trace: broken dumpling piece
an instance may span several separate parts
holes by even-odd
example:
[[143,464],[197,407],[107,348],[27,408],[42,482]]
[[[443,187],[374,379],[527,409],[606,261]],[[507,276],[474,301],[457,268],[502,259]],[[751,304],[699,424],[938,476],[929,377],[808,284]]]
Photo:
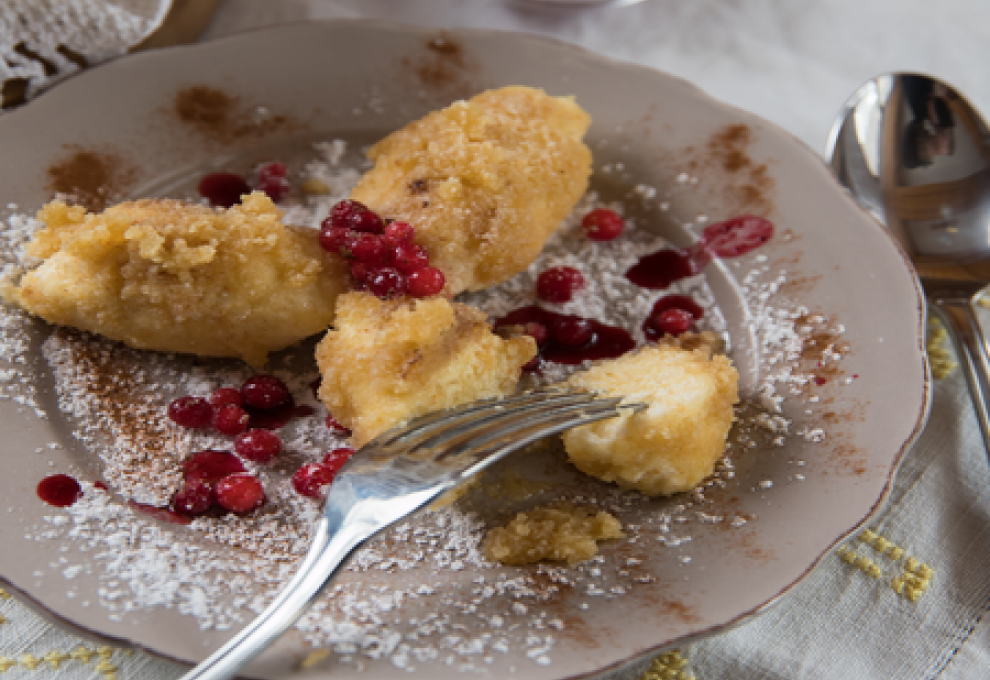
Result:
[[645,410],[573,429],[563,434],[565,449],[572,462],[586,474],[653,496],[688,491],[713,472],[715,463],[724,454],[726,438],[734,418],[732,406],[738,402],[738,373],[726,356],[713,353],[711,338],[686,333],[681,339],[663,341],[614,360],[603,361],[583,372],[573,375],[566,383],[572,387],[591,390],[610,396],[622,396],[627,403],[641,402],[649,406]]
[[374,163],[350,196],[385,218],[415,225],[417,244],[427,248],[432,264],[444,273],[449,293],[480,290],[502,282],[526,268],[539,255],[544,243],[573,208],[587,187],[591,169],[591,153],[582,140],[591,118],[569,97],[550,97],[541,90],[523,87],[509,87],[485,92],[432,113],[381,140],[370,149],[369,156]]
[[325,329],[332,322],[336,297],[348,288],[347,266],[338,258],[320,250],[314,231],[283,225],[280,212],[266,195],[256,192],[226,211],[169,199],[128,201],[95,215],[57,201],[44,206],[38,217],[46,225],[28,246],[28,253],[44,261],[27,275],[7,295],[26,310],[50,322],[97,333],[137,348],[220,357],[237,357],[257,366],[264,363],[268,352],[283,349]]
[[318,345],[316,355],[322,378],[319,396],[335,419],[354,433],[352,443],[358,448],[389,428],[421,415],[482,399],[512,394],[524,365],[537,354],[534,340],[527,336],[506,340],[492,333],[484,312],[462,304],[452,303],[442,296],[419,300],[408,298],[381,300],[368,293],[352,292],[339,297],[334,327]]
[[521,565],[547,561],[566,561],[570,566],[588,560],[598,554],[598,541],[623,538],[622,525],[613,515],[604,511],[564,504],[558,506],[539,507],[515,515],[506,526],[490,529],[481,547],[489,560],[511,565]]

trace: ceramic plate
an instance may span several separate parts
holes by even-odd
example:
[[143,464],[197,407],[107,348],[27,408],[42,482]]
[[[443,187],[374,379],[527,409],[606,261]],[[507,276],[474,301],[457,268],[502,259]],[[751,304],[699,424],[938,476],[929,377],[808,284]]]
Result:
[[[36,210],[68,181],[87,191],[100,181],[113,198],[185,193],[206,170],[307,154],[317,140],[348,139],[350,152],[429,111],[484,89],[511,84],[538,86],[555,95],[573,95],[595,120],[588,139],[595,155],[594,188],[605,198],[621,201],[638,226],[686,246],[708,222],[742,213],[761,213],[777,225],[776,237],[758,252],[708,267],[704,280],[719,309],[750,407],[733,436],[732,462],[702,492],[650,501],[574,474],[553,445],[500,472],[558,496],[589,498],[615,511],[626,525],[630,538],[604,547],[601,560],[578,567],[495,568],[470,561],[416,561],[416,529],[386,536],[372,546],[379,554],[373,566],[359,564],[339,581],[350,604],[307,632],[332,653],[312,655],[300,632],[288,635],[247,670],[255,678],[284,678],[305,662],[314,677],[361,666],[367,678],[393,677],[400,667],[435,679],[467,675],[563,678],[591,676],[743,621],[782,596],[881,505],[899,459],[923,426],[928,394],[922,336],[923,305],[912,270],[888,235],[846,197],[815,154],[775,126],[710,98],[685,81],[538,37],[476,30],[448,34],[366,21],[293,25],[244,34],[206,44],[132,56],[83,74],[0,120],[0,199],[18,213]],[[161,655],[193,663],[205,657],[250,617],[252,583],[240,572],[219,570],[198,597],[191,587],[161,594],[159,607],[147,605],[161,565],[179,557],[150,552],[151,564],[111,562],[159,529],[173,538],[158,540],[225,553],[187,529],[144,518],[145,527],[116,547],[100,542],[98,529],[69,536],[66,513],[39,502],[34,486],[54,470],[97,481],[102,465],[75,435],[80,422],[59,410],[53,374],[40,349],[53,329],[41,323],[9,324],[4,336],[11,361],[0,408],[3,454],[0,572],[13,589],[64,623],[106,638],[128,641]],[[223,91],[233,106],[227,121],[176,115],[176,96],[193,86]],[[505,485],[501,494],[476,493],[470,509],[495,520],[535,502]],[[212,594],[229,588],[230,613],[201,628]],[[107,175],[97,178],[81,154],[95,154]],[[192,371],[197,362],[167,356],[158,361]],[[436,541],[446,540],[436,520],[422,519]],[[229,560],[250,560],[243,552],[227,551]]]

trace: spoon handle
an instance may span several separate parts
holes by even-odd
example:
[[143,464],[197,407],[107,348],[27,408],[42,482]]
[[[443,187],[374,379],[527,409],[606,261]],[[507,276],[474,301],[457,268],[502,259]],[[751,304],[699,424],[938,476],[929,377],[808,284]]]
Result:
[[990,358],[987,353],[987,345],[983,333],[972,306],[972,299],[960,297],[945,297],[929,296],[928,300],[931,306],[944,321],[951,334],[955,339],[964,374],[968,382],[972,399],[987,451],[990,457],[990,407],[987,402],[990,397]]

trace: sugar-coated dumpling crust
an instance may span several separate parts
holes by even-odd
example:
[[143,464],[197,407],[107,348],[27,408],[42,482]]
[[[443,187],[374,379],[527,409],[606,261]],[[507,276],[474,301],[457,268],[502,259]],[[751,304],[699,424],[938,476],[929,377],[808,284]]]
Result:
[[352,443],[359,447],[384,431],[416,416],[486,398],[507,395],[514,390],[524,364],[536,354],[535,342],[528,336],[506,340],[492,333],[483,312],[463,304],[452,303],[442,296],[419,300],[409,298],[385,301],[367,293],[353,292],[340,296],[334,326],[317,347],[316,355],[322,378],[319,396],[337,421],[352,431]]
[[50,322],[94,332],[136,348],[221,357],[238,357],[258,366],[264,363],[268,352],[282,349],[325,329],[332,321],[336,297],[346,289],[348,278],[344,262],[320,249],[315,231],[282,225],[279,211],[267,196],[257,191],[227,211],[166,199],[149,199],[122,203],[99,214],[86,214],[83,208],[52,201],[38,213],[45,226],[28,246],[29,253],[44,260],[7,295],[30,312]]
[[672,343],[644,347],[636,353],[600,363],[568,380],[570,386],[625,397],[626,403],[648,403],[648,410],[573,429],[562,435],[566,450],[572,462],[585,473],[649,495],[663,495],[690,490],[710,474],[725,448],[725,441],[733,419],[733,405],[738,402],[738,374],[727,357],[715,354],[704,344],[694,349],[684,349]]
[[590,117],[569,97],[550,97],[541,90],[524,87],[508,87],[486,92],[430,114],[381,140],[368,151],[374,166],[357,185],[351,195],[385,217],[408,222],[416,228],[416,242],[428,250],[432,264],[445,272],[449,293],[483,289],[499,283],[522,271],[536,258],[548,238],[586,190],[591,169],[591,153],[581,140],[590,123]]

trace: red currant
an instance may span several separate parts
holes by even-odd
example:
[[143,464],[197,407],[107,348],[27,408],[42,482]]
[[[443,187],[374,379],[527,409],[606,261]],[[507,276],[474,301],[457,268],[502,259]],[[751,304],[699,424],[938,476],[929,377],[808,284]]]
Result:
[[272,409],[287,403],[291,396],[286,384],[275,376],[263,374],[257,374],[247,379],[241,388],[241,393],[247,406],[259,409]]
[[259,179],[276,178],[285,178],[287,175],[288,169],[285,163],[275,161],[261,164],[257,170]]
[[416,244],[404,242],[394,248],[394,260],[396,268],[402,272],[408,274],[421,269],[429,265],[429,256],[425,248]]
[[355,231],[377,234],[381,234],[384,228],[384,223],[380,216],[370,210],[366,209],[353,212],[348,219],[348,226]]
[[584,288],[585,284],[584,278],[578,270],[571,267],[562,266],[549,269],[540,274],[537,279],[536,286],[537,295],[540,299],[553,303],[563,303],[572,299],[575,292]]
[[251,429],[237,436],[234,442],[234,449],[237,454],[246,459],[261,463],[267,463],[277,456],[282,447],[282,441],[276,434],[264,429]]
[[365,211],[369,209],[360,202],[348,199],[344,199],[336,203],[332,208],[329,217],[321,224],[324,229],[331,227],[351,228],[350,220],[352,215],[358,212]]
[[427,266],[412,272],[407,276],[408,290],[409,294],[418,298],[423,298],[438,294],[443,290],[445,283],[445,278],[443,273],[439,269]]
[[233,404],[228,404],[214,410],[211,425],[216,431],[226,435],[231,436],[239,434],[247,429],[250,421],[250,415],[242,408]]
[[365,281],[371,293],[381,298],[389,298],[401,296],[407,292],[407,283],[406,279],[397,269],[390,267],[379,267],[371,270]]
[[212,393],[209,399],[211,405],[215,408],[229,404],[239,406],[243,406],[243,399],[239,390],[233,388],[226,387],[219,388]]
[[296,491],[302,495],[311,498],[318,499],[323,496],[323,492],[322,487],[332,482],[335,474],[320,464],[311,463],[304,465],[297,470],[292,477],[292,484]]
[[342,447],[333,450],[326,454],[321,462],[322,466],[335,476],[341,468],[355,453],[354,448]]
[[319,243],[322,249],[328,252],[342,254],[342,250],[346,247],[349,253],[349,246],[353,233],[351,230],[344,228],[333,227],[321,230],[319,237]]
[[215,492],[217,503],[223,508],[231,512],[240,513],[250,512],[264,504],[265,496],[262,484],[255,476],[245,473],[236,473],[223,478],[215,485]]
[[183,486],[172,498],[170,505],[171,509],[178,513],[188,515],[200,515],[208,511],[215,502],[215,493],[211,485],[201,481],[194,480],[186,482]]
[[201,482],[211,485],[231,474],[247,471],[242,462],[233,454],[225,451],[205,450],[194,454],[183,462],[185,483]]
[[582,220],[582,225],[588,238],[597,241],[605,241],[612,240],[621,235],[625,227],[624,219],[614,211],[607,209],[597,209],[588,213]]
[[185,396],[173,400],[168,407],[168,417],[182,427],[191,428],[205,428],[209,426],[213,410],[209,402],[201,397]]
[[661,311],[652,318],[652,325],[658,332],[677,336],[689,330],[693,324],[695,318],[691,313],[679,308],[670,308]]
[[280,177],[273,176],[259,178],[256,188],[264,193],[274,202],[280,202],[289,195],[290,189],[290,182],[284,177]]
[[553,321],[550,329],[555,342],[563,347],[575,349],[585,346],[593,339],[594,331],[589,320],[578,317],[561,317]]
[[396,221],[387,225],[384,230],[383,235],[390,245],[396,246],[402,243],[407,243],[411,242],[415,234],[414,228],[406,222]]
[[350,250],[352,255],[357,261],[368,265],[379,266],[386,264],[390,255],[390,247],[383,237],[375,234],[361,234],[356,238],[354,238],[350,245]]

